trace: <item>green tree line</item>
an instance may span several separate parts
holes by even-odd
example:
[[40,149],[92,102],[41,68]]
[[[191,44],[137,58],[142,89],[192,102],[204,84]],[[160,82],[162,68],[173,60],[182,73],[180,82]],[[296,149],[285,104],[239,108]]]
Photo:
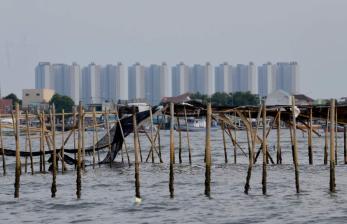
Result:
[[198,92],[193,94],[189,97],[194,100],[198,100],[205,104],[210,101],[214,106],[232,106],[259,105],[260,101],[258,95],[252,94],[249,92],[239,92],[231,93],[217,92],[210,96]]

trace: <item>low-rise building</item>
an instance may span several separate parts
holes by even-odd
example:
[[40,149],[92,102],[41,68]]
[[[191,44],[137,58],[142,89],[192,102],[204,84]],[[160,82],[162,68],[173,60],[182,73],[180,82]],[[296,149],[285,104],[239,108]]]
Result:
[[55,93],[55,91],[51,89],[23,89],[22,94],[22,106],[25,107],[32,107],[30,106],[37,107],[41,107],[49,104],[49,102]]

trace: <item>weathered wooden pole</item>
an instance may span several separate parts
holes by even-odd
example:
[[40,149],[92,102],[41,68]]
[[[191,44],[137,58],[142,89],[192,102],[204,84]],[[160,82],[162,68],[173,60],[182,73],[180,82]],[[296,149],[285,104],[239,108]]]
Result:
[[344,127],[344,163],[347,164],[347,127],[345,124]]
[[335,128],[334,130],[335,124],[335,100],[333,99],[331,100],[330,111],[330,192],[334,193],[336,192],[335,173],[335,164],[336,166],[335,159]]
[[189,164],[192,164],[192,160],[191,149],[190,142],[189,131],[188,122],[186,110],[186,108],[184,105],[184,110],[185,120],[186,126],[187,142],[188,146],[189,160]]
[[[324,130],[325,132],[325,138],[324,153],[324,165],[327,165],[328,161],[328,132],[329,128],[328,130],[330,115],[330,110],[328,110],[326,122],[326,126]],[[330,126],[331,128],[331,125]]]
[[179,135],[179,162],[181,165],[182,161],[182,136],[180,124],[180,120],[178,116],[177,117],[177,124]]
[[141,203],[140,186],[140,153],[138,143],[138,139],[137,124],[136,113],[136,109],[133,105],[132,111],[133,121],[134,140],[134,144],[135,160],[135,201],[139,203],[140,201]]
[[[4,177],[6,174],[6,164],[5,153],[3,141],[2,129],[2,125],[0,121],[0,137],[1,145],[0,145],[2,152],[2,159],[3,173]],[[0,117],[1,119],[1,115],[0,113]]]
[[236,111],[234,114],[234,128],[235,126],[234,130],[234,134],[235,138],[234,143],[234,164],[238,163],[237,162],[237,133],[236,118]]
[[308,138],[308,148],[309,164],[311,165],[313,164],[313,160],[312,143],[312,106],[310,109],[309,121],[310,119],[309,123]]
[[[77,128],[79,132],[79,125],[78,127],[79,119],[77,122],[77,111],[75,106],[73,109],[73,145],[75,150],[76,148],[76,126],[78,126]],[[74,154],[74,159],[77,161],[76,151]],[[75,171],[77,167],[77,164],[75,164]],[[77,146],[78,148],[78,144],[77,142]]]
[[173,168],[174,160],[174,156],[175,152],[174,145],[174,105],[171,101],[170,106],[170,173],[169,184],[170,198],[173,198],[174,196],[174,166]]
[[[110,156],[111,154],[111,137],[110,133],[109,118],[109,113],[105,108],[105,116],[106,126],[108,138],[108,145]],[[110,167],[112,167],[112,161],[110,158]]]
[[338,133],[337,125],[338,127],[338,122],[337,117],[338,115],[337,110],[338,108],[336,106],[335,104],[335,124],[334,126],[336,135],[335,133],[335,163],[337,166],[338,156],[337,158],[338,145],[338,141],[337,139],[338,135],[337,131]]
[[62,123],[61,138],[62,142],[61,151],[61,157],[62,173],[66,172],[65,171],[65,162],[64,158],[65,152],[64,154],[65,138],[64,134],[65,132],[65,113],[63,108],[62,110]]
[[85,121],[84,116],[85,118],[85,112],[83,108],[82,109],[82,113],[80,118],[81,124],[81,139],[82,155],[82,170],[85,171],[86,164],[85,163],[85,159],[86,161],[85,156],[86,158],[85,149]]
[[208,103],[207,105],[206,124],[206,128],[205,147],[205,156],[206,160],[205,167],[205,195],[208,197],[210,197],[211,186],[211,122],[212,112],[211,103]]
[[262,116],[263,132],[262,151],[263,156],[262,175],[262,191],[263,195],[266,195],[267,189],[267,146],[266,127],[266,108],[265,101],[263,101],[262,106]]
[[27,132],[28,142],[29,148],[30,162],[31,174],[34,175],[34,167],[33,163],[32,148],[31,134],[29,124],[29,118],[28,111],[26,111],[26,119],[27,123],[26,121]]
[[97,132],[96,127],[96,114],[95,107],[93,107],[93,116],[92,114],[93,118],[93,169],[95,169],[96,157],[96,153],[95,149],[96,139]]
[[292,101],[292,111],[293,127],[292,131],[293,135],[293,148],[292,146],[293,152],[293,158],[295,173],[296,193],[300,193],[299,175],[299,171],[298,156],[297,148],[296,131],[296,123],[295,106],[295,97],[293,96],[291,97]]
[[277,160],[277,164],[282,164],[282,158],[281,143],[280,144],[281,140],[281,112],[279,108],[278,112],[277,123],[277,145],[276,150],[277,148],[276,152],[277,158],[276,156]]
[[124,136],[123,127],[122,128],[121,118],[119,116],[118,108],[116,108],[116,112],[119,128],[120,126],[120,129],[124,143],[125,151],[126,151],[127,159],[129,167],[130,167],[130,159],[127,146],[126,140]]
[[223,138],[224,154],[225,163],[228,163],[227,152],[226,140],[225,135],[225,125],[224,121],[221,121],[222,139]]
[[82,138],[81,134],[82,130],[82,115],[83,113],[82,108],[82,104],[83,103],[79,102],[78,111],[79,120],[78,121],[78,137],[77,142],[78,140],[77,157],[77,167],[76,165],[77,170],[76,187],[76,191],[77,199],[80,199],[81,197],[81,189],[82,185],[81,180],[81,172],[82,160],[81,162],[82,156],[81,157],[82,151]]
[[151,150],[150,148],[151,152],[151,155],[152,163],[154,163],[154,155],[155,147],[153,137],[153,121],[152,106],[149,111],[150,113],[150,136]]
[[56,147],[56,143],[55,128],[55,118],[56,120],[55,113],[55,108],[54,103],[51,110],[50,118],[51,122],[52,140],[52,146],[53,150],[52,157],[52,177],[53,175],[51,190],[51,197],[54,198],[56,194],[57,190],[56,182],[57,168],[57,160]]
[[46,170],[46,162],[45,149],[45,145],[46,129],[46,118],[44,110],[42,113],[42,133],[43,133],[41,137],[43,139],[41,139],[43,144],[42,146],[43,148],[42,147],[43,152],[42,150],[43,166],[43,171],[45,174]]
[[19,125],[20,125],[19,118],[19,105],[20,104],[16,103],[15,108],[15,123],[14,121],[15,128],[14,126],[15,134],[16,153],[16,161],[15,180],[15,191],[14,196],[15,198],[19,198],[20,179],[21,171],[20,151],[20,144],[19,137],[20,135],[19,130],[20,132]]

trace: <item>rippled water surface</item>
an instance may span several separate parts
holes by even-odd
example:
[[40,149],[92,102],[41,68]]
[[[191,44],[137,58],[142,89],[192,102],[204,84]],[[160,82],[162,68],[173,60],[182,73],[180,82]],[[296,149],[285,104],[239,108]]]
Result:
[[[52,200],[50,190],[52,178],[51,174],[37,174],[33,175],[29,173],[21,175],[20,199],[13,199],[14,187],[14,167],[13,158],[6,158],[9,175],[5,176],[0,175],[0,223],[347,223],[347,166],[342,164],[343,160],[343,144],[342,132],[338,136],[338,164],[336,168],[336,175],[337,193],[333,194],[329,193],[329,166],[323,165],[323,155],[324,137],[313,139],[314,145],[314,165],[308,165],[307,146],[307,138],[298,133],[300,168],[300,181],[301,193],[296,195],[290,144],[287,131],[283,130],[282,145],[284,165],[268,165],[268,195],[263,196],[261,189],[261,157],[252,174],[250,195],[245,195],[243,191],[247,169],[248,160],[238,149],[237,164],[233,164],[233,148],[228,138],[228,153],[229,163],[225,165],[221,130],[212,133],[212,158],[213,164],[212,171],[211,198],[207,198],[204,194],[204,187],[205,169],[203,161],[205,132],[191,133],[191,140],[193,155],[193,164],[189,166],[186,137],[183,132],[183,164],[175,164],[175,199],[170,199],[168,186],[169,178],[168,153],[168,131],[163,131],[161,137],[164,163],[144,163],[140,164],[141,174],[141,195],[143,200],[141,204],[135,204],[134,166],[120,163],[121,159],[119,154],[112,168],[106,165],[93,170],[90,165],[83,175],[82,186],[82,199],[77,201],[75,192],[76,174],[73,167],[69,167],[69,171],[63,175],[59,174],[57,178],[57,197]],[[246,137],[244,132],[237,132],[238,138],[243,148],[247,151]],[[143,135],[141,141],[143,157],[146,158],[148,151],[148,142]],[[130,151],[131,158],[133,161],[132,135],[127,138]],[[13,139],[6,137],[5,142],[6,147],[14,148]],[[275,144],[276,137],[274,131],[269,136],[270,146]],[[270,148],[270,153],[275,158],[274,149]],[[175,132],[176,138],[175,145],[179,143]],[[36,148],[38,143],[34,142]]]

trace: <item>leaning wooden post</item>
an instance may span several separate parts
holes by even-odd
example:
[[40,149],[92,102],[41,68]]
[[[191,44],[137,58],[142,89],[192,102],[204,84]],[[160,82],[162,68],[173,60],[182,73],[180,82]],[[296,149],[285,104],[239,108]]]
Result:
[[277,125],[277,153],[276,152],[277,156],[277,164],[282,164],[282,159],[281,146],[280,142],[281,134],[281,111],[279,108],[278,112]]
[[78,140],[77,159],[77,169],[76,188],[77,188],[76,191],[77,199],[80,199],[81,197],[81,170],[82,160],[81,162],[82,140],[81,132],[82,126],[82,104],[83,103],[79,102],[78,111],[79,120],[78,121]]
[[186,126],[187,142],[188,146],[189,158],[189,163],[192,164],[192,158],[191,151],[190,140],[189,133],[188,122],[187,117],[186,108],[184,105],[184,110],[185,120]]
[[347,127],[345,124],[344,127],[344,163],[347,164]]
[[293,152],[293,158],[295,173],[296,193],[300,193],[299,176],[299,172],[298,155],[297,148],[296,131],[296,124],[295,107],[295,97],[293,96],[291,97],[292,101],[292,110],[293,128],[293,148],[292,146]]
[[32,148],[31,134],[29,124],[29,119],[28,110],[26,113],[27,128],[27,132],[28,142],[29,148],[30,162],[31,174],[34,175],[34,167],[33,163]]
[[51,193],[51,197],[54,198],[57,190],[56,185],[57,166],[57,157],[56,153],[55,134],[55,118],[56,120],[55,113],[55,107],[53,103],[53,107],[52,107],[50,116],[51,122],[52,140],[53,153],[52,154],[52,174],[53,178],[52,181]]
[[151,152],[152,156],[151,154],[152,163],[154,163],[154,157],[155,145],[153,137],[153,119],[152,108],[151,106],[149,111],[150,113],[150,121],[151,119],[150,124],[151,124],[150,127],[151,130],[150,131],[151,147]]
[[112,150],[111,147],[111,137],[110,133],[109,118],[109,113],[106,109],[105,111],[105,116],[106,126],[108,138],[108,145],[110,156],[110,167],[112,167],[111,151]]
[[20,151],[19,132],[20,131],[19,126],[19,105],[20,104],[16,103],[15,108],[16,112],[15,116],[15,120],[14,125],[15,123],[15,135],[16,153],[16,161],[15,180],[15,191],[14,196],[15,198],[19,198],[20,179],[21,171]]
[[65,162],[64,158],[65,152],[64,154],[64,149],[65,143],[64,145],[65,139],[65,135],[64,137],[65,129],[65,113],[63,108],[62,110],[62,125],[61,136],[62,140],[61,153],[61,157],[62,173],[66,172],[65,171]]
[[[3,172],[4,177],[6,174],[6,167],[5,152],[3,142],[2,127],[1,121],[0,123],[0,137],[1,145],[0,145],[2,152],[2,158]],[[1,119],[1,115],[0,113],[0,117]]]
[[[327,115],[326,122],[326,126],[324,130],[325,134],[325,138],[324,153],[324,165],[327,165],[328,159],[328,130],[330,115],[330,110],[328,110]],[[331,128],[331,125],[330,126]]]
[[134,143],[135,161],[135,201],[139,203],[140,201],[141,203],[140,186],[140,166],[139,168],[140,160],[140,153],[138,143],[138,136],[137,127],[136,110],[134,105],[133,108],[132,112],[133,120],[133,125],[134,139]]
[[335,100],[333,99],[331,100],[330,113],[330,155],[330,192],[335,193],[336,191],[335,186],[336,188],[335,179],[335,128],[334,130],[335,124]]
[[263,132],[262,151],[263,156],[262,177],[262,191],[264,195],[266,195],[267,189],[267,158],[267,146],[266,127],[266,108],[265,101],[263,101],[262,108],[262,116]]
[[225,124],[223,120],[221,122],[221,127],[223,140],[224,152],[225,163],[228,163],[227,152],[226,140],[225,135]]
[[308,148],[309,164],[311,165],[313,164],[313,160],[312,143],[312,106],[310,109],[310,113],[309,117],[310,121],[309,122],[308,139]]
[[175,152],[174,145],[174,133],[173,135],[174,127],[174,105],[171,101],[170,106],[170,117],[171,115],[170,124],[170,172],[169,185],[170,197],[173,198],[174,196],[174,170],[173,166],[174,162],[174,156]]
[[211,141],[210,143],[211,137],[210,138],[211,132],[211,120],[212,112],[211,103],[208,103],[207,105],[206,124],[206,129],[205,148],[205,156],[206,160],[205,167],[206,167],[205,174],[205,195],[208,197],[210,197],[210,193],[211,175]]
[[182,161],[182,136],[180,124],[180,120],[178,116],[177,117],[177,124],[179,135],[179,162],[181,165]]

